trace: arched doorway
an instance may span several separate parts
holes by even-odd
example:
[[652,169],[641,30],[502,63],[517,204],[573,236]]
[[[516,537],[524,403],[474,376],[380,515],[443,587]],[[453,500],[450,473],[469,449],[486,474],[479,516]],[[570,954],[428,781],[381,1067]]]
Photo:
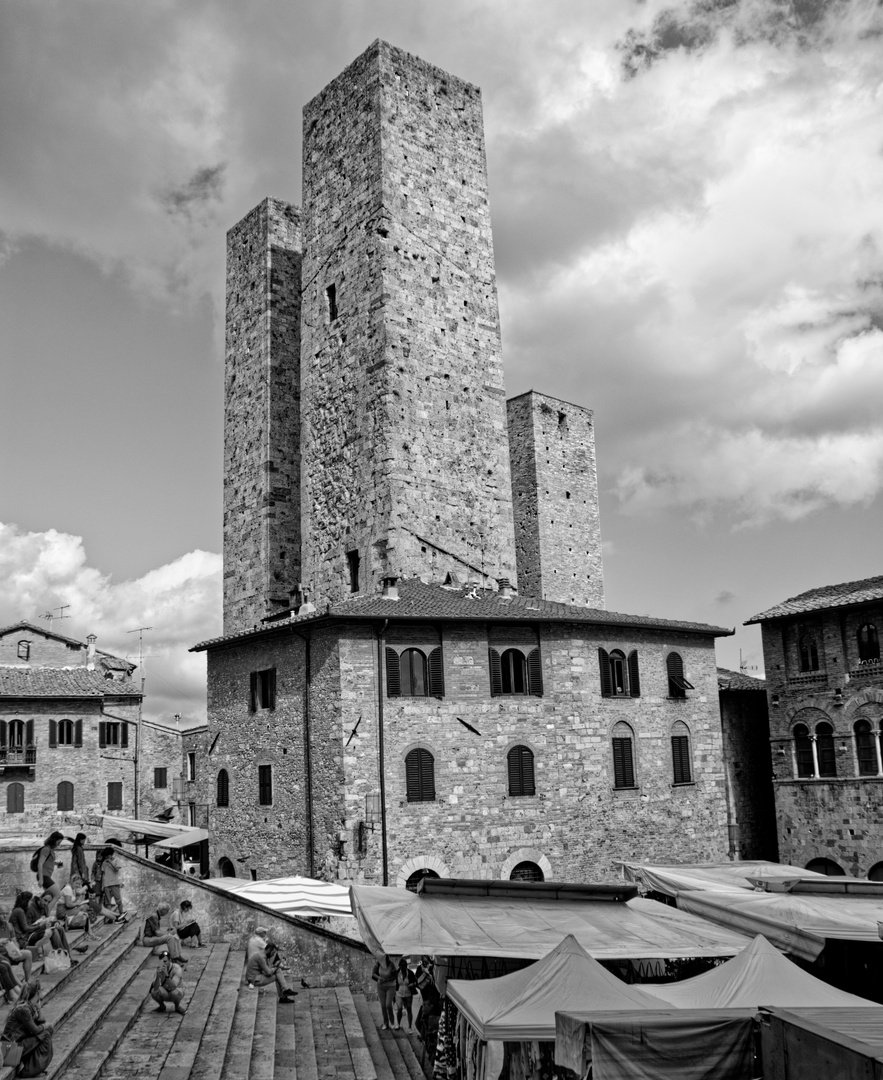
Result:
[[883,881],[883,862],[878,862],[869,869],[867,876],[868,880],[875,881]]
[[540,866],[533,862],[527,861],[522,861],[515,866],[510,873],[509,880],[513,881],[540,882],[544,882],[544,875]]
[[816,858],[807,863],[805,869],[829,876],[845,876],[845,872],[838,864],[831,860],[826,858]]
[[218,865],[220,873],[222,877],[236,877],[236,874],[234,866],[231,860],[226,857],[222,857],[219,861]]
[[406,879],[405,887],[410,891],[416,892],[421,881],[425,879],[438,879],[440,875],[433,870],[428,868],[423,868],[415,871]]

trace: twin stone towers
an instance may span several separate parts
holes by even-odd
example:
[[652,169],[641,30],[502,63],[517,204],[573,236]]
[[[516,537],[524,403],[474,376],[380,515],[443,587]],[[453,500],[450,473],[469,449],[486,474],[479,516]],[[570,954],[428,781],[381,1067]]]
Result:
[[354,593],[378,593],[384,577],[474,581],[493,587],[506,577],[525,595],[601,609],[604,604],[592,412],[530,391],[506,402],[480,95],[476,87],[378,40],[305,107],[303,129],[303,208],[267,198],[229,231],[227,243],[224,506],[224,635],[241,633],[308,597],[318,608]]

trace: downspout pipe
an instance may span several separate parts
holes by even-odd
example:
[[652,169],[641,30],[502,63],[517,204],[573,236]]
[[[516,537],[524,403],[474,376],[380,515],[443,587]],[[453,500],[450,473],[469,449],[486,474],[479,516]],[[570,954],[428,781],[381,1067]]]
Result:
[[385,772],[383,684],[384,658],[384,635],[389,623],[387,618],[377,632],[377,701],[378,723],[378,758],[381,818],[382,872],[382,883],[385,887],[389,884],[388,861],[388,849]]
[[311,750],[311,640],[309,636],[293,629],[290,631],[304,641],[304,681],[303,704],[304,748],[305,792],[306,812],[308,877],[315,878],[315,852],[314,819]]

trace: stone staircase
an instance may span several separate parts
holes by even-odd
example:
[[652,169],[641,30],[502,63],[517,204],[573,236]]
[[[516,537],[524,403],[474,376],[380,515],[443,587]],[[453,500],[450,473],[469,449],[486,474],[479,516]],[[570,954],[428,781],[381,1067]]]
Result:
[[[137,943],[139,925],[103,928],[100,939],[75,968],[58,976],[39,976],[43,987],[45,1019],[54,1026],[54,1055],[46,1080],[278,1080],[428,1080],[429,1064],[421,1068],[422,1045],[416,1035],[398,1031],[380,1031],[379,1003],[344,987],[301,989],[294,1005],[279,1005],[274,987],[251,991],[243,984],[244,953],[221,943],[186,952],[188,960],[185,971],[185,1015],[158,1012],[148,994],[158,960]],[[12,1080],[13,1071],[0,1068],[0,1080]],[[0,1011],[1,1024],[9,1010]]]

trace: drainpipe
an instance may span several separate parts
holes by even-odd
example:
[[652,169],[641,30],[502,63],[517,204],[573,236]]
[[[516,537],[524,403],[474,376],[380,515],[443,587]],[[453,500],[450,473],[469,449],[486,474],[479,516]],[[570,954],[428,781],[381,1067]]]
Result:
[[309,636],[292,629],[292,633],[304,640],[304,693],[303,698],[305,786],[308,868],[308,877],[315,878],[315,856],[313,798],[311,757],[311,653]]
[[384,736],[383,686],[384,634],[390,620],[386,619],[377,634],[377,691],[378,713],[378,758],[381,811],[382,873],[382,885],[389,885],[388,864],[388,850],[385,777]]

